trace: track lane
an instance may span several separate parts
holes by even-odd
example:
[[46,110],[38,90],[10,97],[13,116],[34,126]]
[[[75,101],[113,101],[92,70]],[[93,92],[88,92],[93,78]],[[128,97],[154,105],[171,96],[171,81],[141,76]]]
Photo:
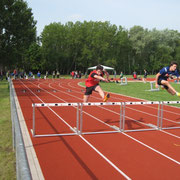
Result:
[[[50,99],[52,98],[47,98]],[[86,136],[89,137],[91,136]],[[110,136],[109,134],[108,136]],[[115,136],[117,136],[116,134]],[[48,90],[48,89],[47,88],[47,90]],[[101,135],[100,134],[100,136],[101,136]],[[119,136],[119,135],[118,134],[118,136]],[[93,135],[93,137],[94,137],[94,136]],[[107,137],[107,136],[106,135],[106,137]],[[113,135],[113,137],[114,137],[114,136]],[[92,139],[93,139],[93,138],[92,137]],[[96,139],[96,138],[95,137],[95,139]],[[124,164],[124,163],[123,162],[123,164]]]
[[[66,137],[54,137],[49,141],[50,138],[32,138],[35,148],[36,151],[39,156],[38,157],[40,163],[43,167],[43,171],[44,175],[47,179],[51,179],[57,177],[66,177],[72,179],[72,177],[74,178],[85,179],[100,179],[111,176],[109,177],[116,179],[124,179],[122,175],[118,172],[114,168],[104,161],[104,159],[100,157],[99,156],[98,154],[85,144],[83,146],[82,140],[77,136],[73,136],[68,138]],[[49,144],[53,145],[53,143],[59,141],[56,139],[63,139],[63,144],[62,146],[58,144],[56,148],[53,146],[50,147]],[[59,158],[59,155],[62,159],[59,162],[55,161],[49,161],[49,160]],[[97,165],[103,169],[103,170],[99,169],[97,173],[95,168]],[[69,174],[69,170],[72,171],[76,168],[75,172]],[[69,143],[69,139],[76,139],[76,140],[72,142],[70,141]],[[64,159],[64,155],[71,158],[65,159]],[[47,157],[48,157],[48,163],[47,165],[46,158]],[[57,168],[58,166],[61,170],[60,172]],[[55,149],[56,153],[51,152]],[[81,146],[77,146],[77,144],[80,144]],[[24,114],[25,117],[28,114]],[[56,151],[58,147],[59,151]],[[78,152],[76,152],[76,149],[78,149]],[[27,100],[26,98],[26,103],[28,103]],[[52,163],[56,162],[55,165]],[[87,152],[88,154],[90,156],[87,156]],[[106,170],[104,173],[102,171]],[[43,149],[40,148],[43,146]],[[96,159],[96,162],[93,160]],[[20,99],[20,103],[22,103],[21,101]],[[47,141],[48,139],[48,143],[46,143]],[[91,157],[91,159],[88,158]],[[63,156],[60,155],[62,154]],[[63,158],[63,163],[62,161]]]

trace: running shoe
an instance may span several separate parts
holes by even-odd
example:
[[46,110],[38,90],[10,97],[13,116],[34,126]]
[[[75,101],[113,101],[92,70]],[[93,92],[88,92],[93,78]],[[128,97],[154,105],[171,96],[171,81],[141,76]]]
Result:
[[103,102],[107,102],[107,101],[110,97],[110,95],[111,94],[107,93],[106,94],[104,97]]

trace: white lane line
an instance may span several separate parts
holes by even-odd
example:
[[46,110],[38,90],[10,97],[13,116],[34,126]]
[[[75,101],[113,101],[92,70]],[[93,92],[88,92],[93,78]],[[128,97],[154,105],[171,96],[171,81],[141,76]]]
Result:
[[[56,113],[53,109],[48,106],[48,110],[49,109],[63,121],[70,129],[72,128],[65,120]],[[22,82],[21,82],[33,95],[43,103],[45,103],[42,99],[38,97],[35,93]],[[47,91],[46,89],[45,91]],[[42,89],[42,88],[41,87],[41,89]],[[64,100],[64,102],[65,102],[65,101]]]
[[[139,112],[145,114],[155,117],[157,117],[157,115],[151,114],[147,112],[140,110],[134,109],[136,108],[129,107],[127,106],[126,108]],[[163,118],[164,120],[177,124],[178,124],[180,123],[173,120],[165,118]],[[147,107],[153,109],[157,110],[158,109],[151,106],[149,106]],[[97,99],[101,99],[100,98],[93,96],[93,98]],[[173,114],[180,115],[179,113],[175,113],[171,112]],[[124,100],[122,98],[116,98],[117,101],[117,99]],[[80,92],[76,91],[74,92],[82,94]],[[169,112],[170,111],[162,110],[165,112]],[[67,88],[62,87],[64,86],[58,85],[60,86],[65,89]],[[112,97],[111,99],[116,99]],[[70,87],[72,87],[71,85]],[[69,83],[68,84],[69,86]]]
[[[174,135],[176,134],[169,133],[163,130],[160,131],[164,133],[165,133],[171,136],[178,138],[180,138],[180,136]],[[178,122],[165,118],[164,119],[168,121],[172,121],[174,123],[180,124]],[[133,108],[129,108],[135,111],[137,111],[147,114],[144,112],[140,111]],[[172,114],[180,115],[178,114],[180,113],[176,113],[172,112]],[[172,106],[171,107],[179,109],[178,107]],[[120,95],[122,94],[113,93],[112,94]],[[133,97],[122,95],[123,96],[132,98]],[[156,109],[158,108],[151,107],[149,108]],[[99,99],[101,98],[95,97],[93,98],[98,99]],[[79,86],[83,87],[83,86],[78,83]],[[118,98],[118,99],[123,100],[122,98]],[[163,111],[170,112],[166,110],[165,110]],[[148,114],[154,116],[154,115],[147,113]],[[61,86],[63,88],[60,84],[59,82],[59,86]],[[132,118],[128,117],[129,118],[133,120]],[[136,99],[138,98],[134,98],[132,99]],[[70,87],[72,87],[71,84]],[[78,89],[75,87],[74,87],[74,88]],[[105,109],[107,108],[102,108]],[[139,100],[141,100],[140,98]],[[143,98],[142,100],[144,100]]]
[[[125,133],[121,133],[123,134],[137,142],[146,147],[161,155],[166,158],[178,164],[179,166],[180,164],[180,162],[168,156],[163,153],[162,153],[159,151],[151,147],[144,143],[129,135]],[[102,122],[104,123],[103,120]],[[100,119],[99,121],[101,121]]]
[[167,134],[171,136],[175,136],[173,137],[180,139],[180,136],[175,135],[166,131],[162,130],[159,130],[162,132]]
[[[119,115],[120,114],[112,110],[110,110],[106,108],[101,106],[96,106],[98,107],[113,113],[116,114],[117,114]],[[56,88],[53,89],[55,89],[63,93],[68,94],[68,95],[76,98],[82,100],[76,96],[73,95],[69,93],[67,93],[63,91]],[[166,131],[162,130],[160,131],[162,132],[177,138],[180,138],[180,136],[175,135],[171,133],[167,133]],[[136,120],[135,120],[132,118],[128,116],[124,116],[126,117],[133,121],[138,122],[142,124],[147,125],[146,123],[140,122]],[[152,114],[147,113],[131,108],[127,107],[130,109],[133,109],[134,111],[138,111],[149,115],[157,117],[158,116],[156,116]],[[67,89],[69,88],[65,88],[60,85],[60,82],[58,86],[64,88],[62,89]],[[54,88],[52,87],[51,87],[50,83],[49,86],[49,87]],[[99,98],[95,97],[97,98],[95,99],[101,99]],[[172,120],[166,119],[170,121]]]
[[[112,162],[95,148],[91,143],[81,136],[78,136],[82,139],[94,150],[104,159],[117,171],[123,176],[127,179],[130,180],[132,179],[129,177],[121,170]],[[29,90],[30,90],[30,92],[36,96],[42,103],[44,101],[40,98],[34,93],[22,82],[25,87]],[[50,94],[54,96],[56,95],[54,95],[46,90],[45,91],[42,87],[41,90],[42,88],[45,92],[46,91]],[[52,110],[53,113],[59,117],[59,116],[56,112]],[[61,117],[61,120],[63,120],[63,123],[64,121]],[[36,86],[38,85],[33,84]],[[63,101],[65,102],[64,99]],[[69,126],[71,127],[70,124]]]
[[128,137],[142,145],[146,147],[159,154],[172,161],[179,165],[180,165],[180,162],[172,158],[157,150],[151,147],[144,143],[129,135],[125,133],[123,133],[124,135]]
[[78,136],[84,141],[95,151],[104,159],[114,168],[127,179],[130,180],[132,179],[129,177],[115,165],[108,159],[105,157],[107,156],[105,156],[98,150],[88,141],[83,137],[81,136],[83,135]]

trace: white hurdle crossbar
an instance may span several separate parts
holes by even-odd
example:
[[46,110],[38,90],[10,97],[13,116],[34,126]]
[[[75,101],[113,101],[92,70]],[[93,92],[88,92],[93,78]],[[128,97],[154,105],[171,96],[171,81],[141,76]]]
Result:
[[[167,104],[180,104],[180,101],[140,101],[138,102],[99,102],[79,103],[36,103],[32,104],[33,110],[33,120],[32,131],[33,137],[37,137],[56,136],[75,135],[88,134],[92,134],[111,133],[123,132],[138,131],[156,130],[167,129],[175,129],[180,128],[180,127],[163,127],[163,106]],[[70,128],[73,132],[74,133],[54,134],[50,134],[38,135],[36,134],[35,119],[35,108],[38,107],[62,107],[64,106],[73,106],[77,108],[76,127],[74,128]],[[120,113],[119,126],[112,126],[110,127],[114,130],[111,131],[93,132],[83,132],[83,107],[86,106],[107,106],[110,105],[119,105],[120,107]],[[149,104],[154,104],[158,105],[157,125],[152,126],[152,129],[126,130],[125,129],[125,110],[127,105],[151,105]]]

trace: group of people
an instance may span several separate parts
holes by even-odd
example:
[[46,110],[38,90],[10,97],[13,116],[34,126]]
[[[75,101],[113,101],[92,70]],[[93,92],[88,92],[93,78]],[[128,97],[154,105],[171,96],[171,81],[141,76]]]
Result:
[[11,78],[15,79],[19,78],[23,79],[27,77],[27,76],[32,77],[33,77],[33,74],[30,70],[28,74],[25,74],[27,73],[23,71],[19,71],[15,69],[11,72],[9,70],[5,72],[4,73],[1,69],[0,72],[0,78],[2,81],[4,76],[5,76],[7,81],[10,77]]
[[[135,70],[133,73],[133,79],[137,80],[135,79],[139,80],[142,80],[141,76],[137,76],[137,74]],[[147,76],[148,74],[146,70],[144,68],[144,73],[143,82],[146,83]]]
[[[21,70],[14,69],[11,73],[9,70],[5,73],[1,70],[3,69],[0,69],[0,80],[3,80],[4,75],[6,76],[6,80],[8,80],[8,78],[19,79],[17,78],[24,79],[33,78],[34,80],[35,76],[32,71],[29,71],[27,74],[25,71]],[[60,78],[60,73],[58,70],[57,72],[53,71],[52,76],[54,78]],[[39,71],[38,70],[37,74],[36,74],[38,79],[42,78],[42,76],[41,72]],[[44,77],[43,78],[48,78],[49,74],[49,73],[47,70],[46,73]]]
[[79,80],[82,76],[82,75],[81,71],[72,71],[70,74],[72,79],[74,79],[79,78]]
[[[57,69],[57,71],[53,71],[52,76],[53,79],[58,78],[60,78],[60,73]],[[46,71],[46,77],[48,77],[48,71]]]
[[[105,102],[110,98],[110,94],[108,93],[105,94],[101,87],[99,83],[101,81],[108,82],[106,83],[110,82],[109,76],[108,72],[104,69],[103,70],[103,66],[99,65],[97,65],[96,69],[91,72],[85,82],[86,88],[84,95],[83,101],[86,102],[88,102],[89,98],[93,91],[98,92],[104,102]],[[157,89],[159,87],[157,86],[162,86],[162,88],[166,89],[168,93],[172,94],[170,95],[175,95],[179,97],[180,97],[180,93],[174,89],[168,80],[169,78],[173,79],[175,75],[177,77],[177,81],[179,80],[180,82],[180,76],[177,68],[178,66],[177,62],[173,62],[175,61],[171,62],[169,66],[163,68],[156,74],[155,81],[156,82],[155,85]],[[11,75],[9,70],[6,74],[6,79],[10,77],[12,75],[16,80],[16,77],[21,76],[19,77],[23,78],[27,75],[25,74],[27,73],[23,72],[18,73],[16,69],[15,69]],[[81,72],[79,72],[79,77],[74,70],[71,74],[72,78],[81,78]],[[147,72],[145,69],[144,71],[144,81],[146,81],[147,76]],[[2,81],[3,77],[3,72],[4,71],[0,70],[0,78]],[[36,77],[41,78],[41,74],[39,70]],[[56,74],[57,76],[58,79],[60,75],[60,74],[58,70]],[[29,75],[31,78],[33,75],[33,74],[30,70]],[[123,76],[123,73],[121,71],[120,78],[124,77]],[[53,71],[53,78],[55,78],[55,71]],[[48,77],[48,71],[46,71],[46,77]],[[137,75],[134,71],[133,76],[134,78],[135,74],[137,77]],[[106,77],[106,78],[104,77],[105,75]]]
[[[86,91],[85,91],[83,100],[84,102],[88,102],[89,98],[93,91],[98,92],[104,102],[106,102],[110,96],[109,92],[108,94],[107,92],[106,95],[99,84],[100,81],[109,82],[109,75],[107,71],[100,65],[97,65],[96,70],[93,70],[89,75],[85,82],[86,87]],[[158,88],[158,86],[162,86],[162,88],[166,89],[168,93],[172,94],[170,95],[175,95],[179,97],[180,97],[180,93],[175,90],[169,82],[168,79],[170,78],[172,79],[175,75],[178,81],[179,79],[180,81],[180,76],[177,69],[178,65],[177,62],[173,62],[175,61],[171,62],[169,66],[162,68],[156,75],[155,82],[156,80],[155,86],[156,84],[156,88]],[[144,80],[145,82],[148,74],[146,70],[144,70]],[[124,77],[123,76],[123,73],[121,72],[120,78]],[[135,72],[133,75],[137,75]],[[104,78],[104,75],[106,75],[106,78]]]

